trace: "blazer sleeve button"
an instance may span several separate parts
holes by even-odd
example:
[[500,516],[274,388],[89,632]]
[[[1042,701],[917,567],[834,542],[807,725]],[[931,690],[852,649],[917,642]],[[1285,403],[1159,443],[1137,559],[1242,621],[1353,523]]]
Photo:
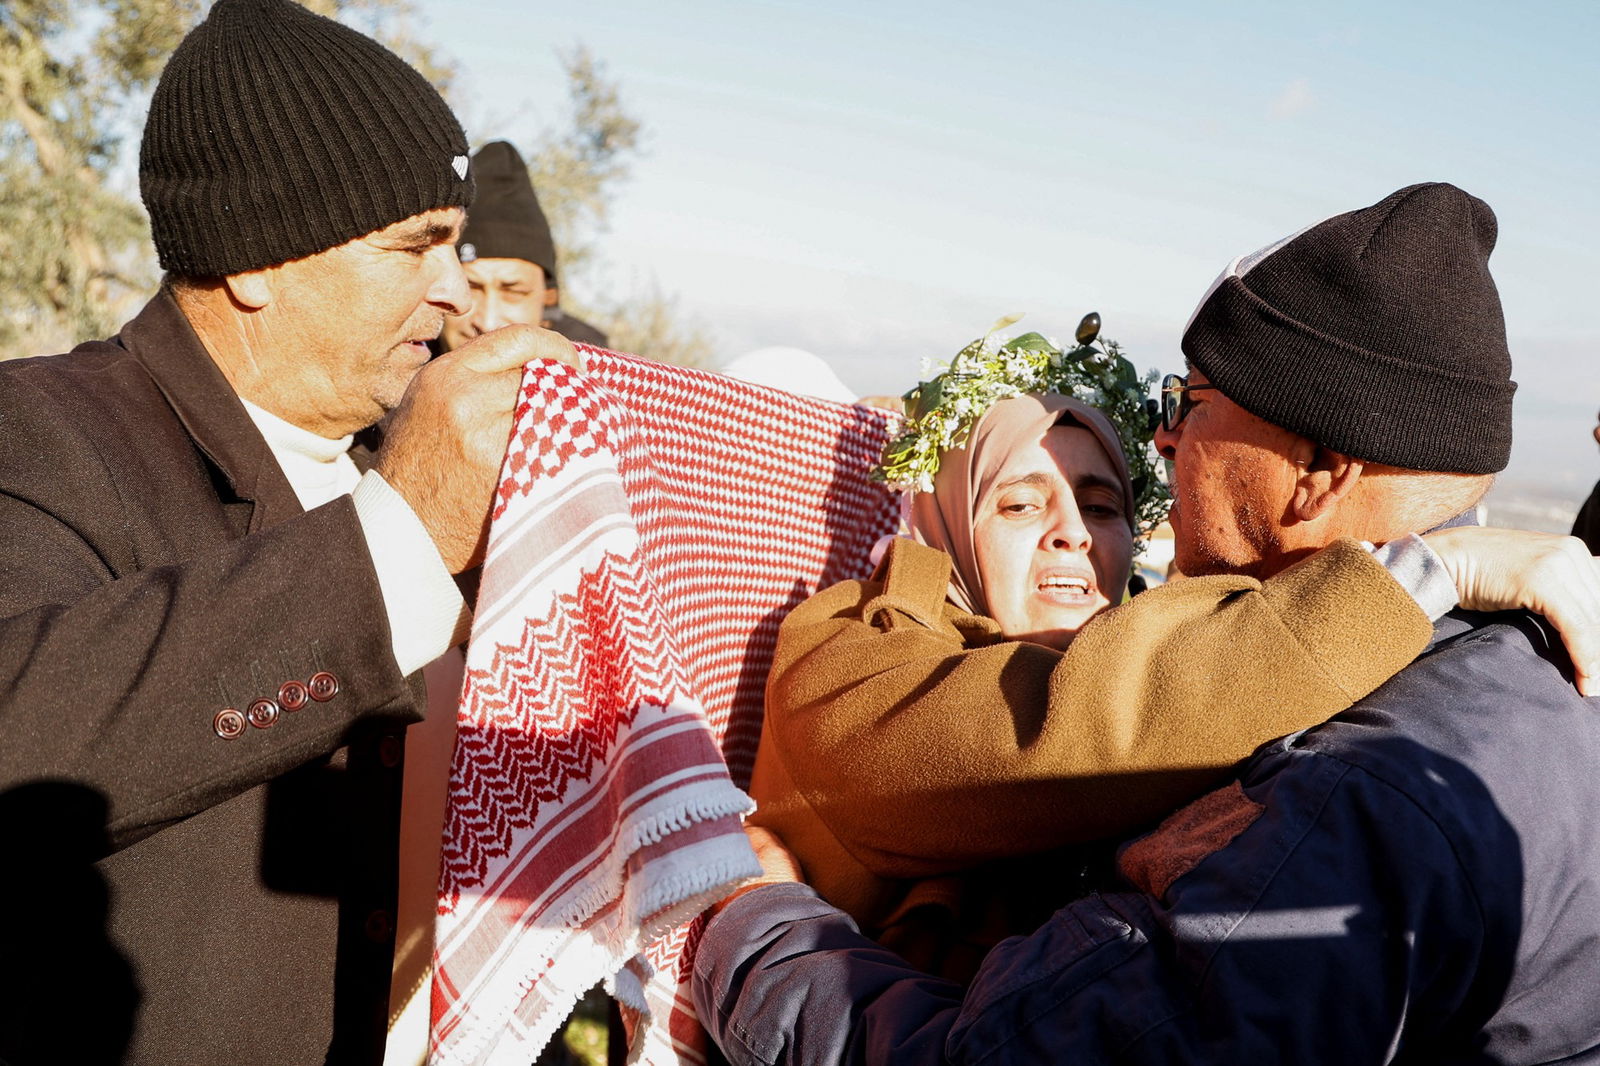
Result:
[[394,934],[394,929],[391,917],[385,910],[375,910],[368,915],[364,923],[364,932],[368,939],[376,943],[381,943],[391,938]]
[[308,687],[310,697],[317,702],[326,702],[334,698],[338,693],[340,688],[338,679],[333,673],[326,671],[319,671],[310,677]]
[[310,692],[308,687],[305,683],[298,680],[288,680],[278,689],[277,702],[285,712],[295,712],[305,707],[310,697]]
[[263,729],[271,727],[279,720],[280,710],[277,704],[271,699],[263,698],[254,701],[247,706],[246,716],[251,725]]
[[218,712],[214,719],[213,724],[214,731],[219,737],[229,740],[237,738],[245,731],[246,723],[244,716],[237,709],[229,708]]
[[399,766],[403,757],[403,746],[400,738],[390,735],[385,735],[378,742],[378,754],[381,765],[387,768],[392,769]]

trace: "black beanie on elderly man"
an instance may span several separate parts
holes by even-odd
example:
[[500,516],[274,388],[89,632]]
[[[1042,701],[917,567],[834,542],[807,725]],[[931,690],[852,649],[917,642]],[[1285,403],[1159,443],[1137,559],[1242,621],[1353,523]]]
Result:
[[1183,352],[1227,397],[1259,417],[1354,458],[1415,470],[1479,474],[1502,471],[1510,458],[1513,381],[1500,300],[1486,264],[1497,238],[1497,219],[1486,203],[1449,184],[1418,184],[1399,190],[1371,207],[1334,216],[1230,265],[1203,300],[1183,336]]
[[441,96],[418,72],[376,41],[288,0],[217,0],[206,19],[189,33],[171,57],[154,92],[141,146],[140,184],[160,262],[171,273],[201,277],[231,274],[285,262],[338,245],[430,209],[470,205],[474,189],[465,134]]
[[473,167],[477,184],[477,193],[458,247],[463,263],[482,258],[520,259],[536,264],[544,270],[547,287],[556,286],[556,254],[550,227],[538,201],[526,164],[513,145],[504,141],[495,141],[483,146],[473,158]]

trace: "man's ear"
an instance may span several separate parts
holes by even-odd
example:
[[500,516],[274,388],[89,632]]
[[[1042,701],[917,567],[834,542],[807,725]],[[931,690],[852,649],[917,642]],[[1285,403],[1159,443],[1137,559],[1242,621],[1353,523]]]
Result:
[[258,311],[270,304],[275,294],[276,275],[273,266],[224,276],[223,280],[232,300],[245,310]]
[[1351,494],[1363,473],[1365,464],[1359,460],[1316,444],[1301,437],[1290,458],[1299,469],[1290,508],[1298,521],[1309,522],[1326,517]]

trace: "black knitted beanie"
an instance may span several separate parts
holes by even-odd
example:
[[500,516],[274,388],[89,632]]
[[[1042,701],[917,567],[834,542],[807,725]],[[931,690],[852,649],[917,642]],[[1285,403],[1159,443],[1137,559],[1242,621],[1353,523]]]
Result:
[[547,286],[556,286],[556,254],[550,227],[538,201],[526,164],[513,145],[503,140],[484,145],[473,157],[473,169],[478,191],[458,246],[462,263],[481,258],[521,259],[535,264],[544,269]]
[[1183,352],[1225,395],[1253,414],[1351,457],[1410,469],[1475,474],[1502,471],[1510,458],[1513,381],[1500,300],[1486,264],[1498,231],[1489,205],[1449,184],[1418,184],[1400,190],[1371,207],[1332,217],[1230,265],[1198,308],[1183,336]]
[[154,93],[141,147],[140,184],[161,266],[176,275],[219,276],[269,266],[327,249],[429,209],[470,204],[473,191],[465,134],[439,93],[414,69],[379,43],[333,20],[312,13],[290,0],[217,0],[206,19],[191,31],[172,55]]

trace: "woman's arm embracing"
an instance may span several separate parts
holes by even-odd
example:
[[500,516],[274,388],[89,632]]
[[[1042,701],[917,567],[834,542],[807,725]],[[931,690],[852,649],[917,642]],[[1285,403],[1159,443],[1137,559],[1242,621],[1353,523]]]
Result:
[[894,555],[920,557],[918,594],[902,593],[904,611],[882,607],[887,581],[846,583],[803,603],[784,624],[769,686],[762,761],[781,763],[781,775],[844,849],[879,877],[924,877],[1136,829],[1200,794],[1263,741],[1322,722],[1363,696],[1416,657],[1431,636],[1431,624],[1412,598],[1360,544],[1342,540],[1265,583],[1237,575],[1190,579],[1160,587],[1092,620],[1066,652],[999,638],[991,625],[947,607],[936,621],[913,606],[944,589],[919,544],[897,544]]

